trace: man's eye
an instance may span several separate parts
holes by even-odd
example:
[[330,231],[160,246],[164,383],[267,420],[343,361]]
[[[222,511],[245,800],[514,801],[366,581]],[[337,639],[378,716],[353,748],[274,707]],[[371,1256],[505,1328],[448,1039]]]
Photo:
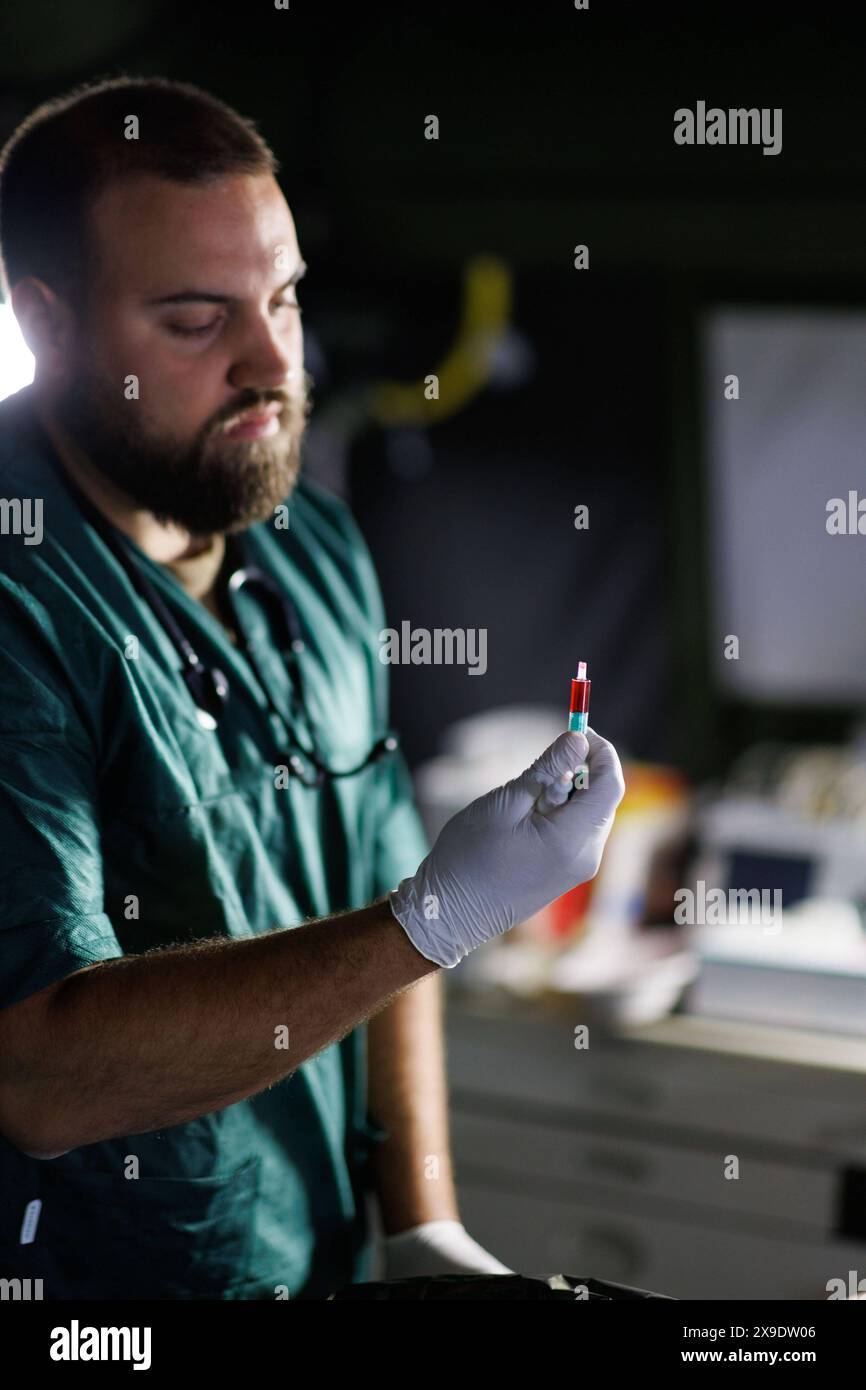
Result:
[[214,320],[204,325],[198,326],[190,326],[171,323],[167,325],[169,331],[179,336],[186,337],[192,337],[203,336],[212,330],[218,322],[218,320]]
[[274,307],[278,309],[289,308],[302,312],[301,306],[295,298],[291,300],[282,300],[276,301]]

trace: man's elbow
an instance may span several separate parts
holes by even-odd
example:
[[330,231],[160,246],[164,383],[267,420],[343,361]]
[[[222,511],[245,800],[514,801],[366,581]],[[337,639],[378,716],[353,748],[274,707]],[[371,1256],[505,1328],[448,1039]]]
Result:
[[76,1145],[58,1141],[56,1138],[44,1138],[37,1136],[27,1137],[26,1144],[21,1145],[21,1152],[30,1158],[42,1161],[58,1158],[71,1151]]
[[35,1122],[32,1112],[23,1117],[11,1113],[12,1107],[0,1097],[0,1132],[10,1145],[27,1157],[39,1160],[49,1160],[62,1156],[76,1146],[63,1141],[47,1127],[41,1127]]
[[25,1156],[37,1159],[57,1158],[77,1146],[58,1132],[57,1116],[47,1113],[57,1107],[42,1103],[39,1058],[44,1055],[56,1056],[62,1047],[53,1028],[53,1006],[66,981],[61,980],[15,1004],[0,1010],[0,1134]]

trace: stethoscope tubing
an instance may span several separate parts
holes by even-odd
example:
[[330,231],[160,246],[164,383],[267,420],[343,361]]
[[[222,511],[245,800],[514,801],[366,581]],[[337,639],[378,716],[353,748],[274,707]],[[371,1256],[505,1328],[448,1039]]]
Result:
[[[312,723],[307,712],[303,676],[297,656],[305,647],[299,616],[293,602],[272,577],[258,566],[239,564],[234,567],[221,587],[234,619],[240,644],[261,688],[270,712],[289,730],[285,717],[277,707],[248,642],[235,602],[238,593],[247,585],[257,584],[279,605],[290,641],[283,653],[292,683],[313,747],[309,749],[298,746],[317,772],[312,783],[303,776],[303,763],[297,753],[289,753],[288,770],[307,786],[320,786],[328,778],[353,777],[385,755],[396,752],[399,746],[399,736],[391,729],[377,741],[365,759],[350,769],[331,769],[318,757]],[[136,590],[168,636],[182,664],[182,678],[196,707],[199,720],[205,728],[215,729],[230,692],[229,680],[220,669],[206,665],[159,593],[141,568],[122,534],[102,514],[61,468],[62,480],[85,515],[111,550]],[[243,559],[241,540],[235,535],[227,539],[235,557]]]

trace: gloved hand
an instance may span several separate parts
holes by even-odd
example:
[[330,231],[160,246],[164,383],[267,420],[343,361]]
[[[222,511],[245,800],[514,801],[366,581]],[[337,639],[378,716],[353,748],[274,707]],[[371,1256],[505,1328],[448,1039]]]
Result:
[[[389,895],[391,910],[419,952],[442,967],[452,968],[473,949],[523,921],[555,899],[595,875],[625,786],[619,759],[613,746],[589,728],[586,735],[571,731],[563,732],[522,775],[473,801],[449,820],[415,874],[403,880]],[[589,767],[589,787],[570,793],[573,770],[584,761]]]
[[513,1274],[511,1270],[486,1251],[471,1237],[458,1220],[434,1220],[419,1225],[399,1234],[384,1238],[385,1275],[385,1280],[453,1274]]

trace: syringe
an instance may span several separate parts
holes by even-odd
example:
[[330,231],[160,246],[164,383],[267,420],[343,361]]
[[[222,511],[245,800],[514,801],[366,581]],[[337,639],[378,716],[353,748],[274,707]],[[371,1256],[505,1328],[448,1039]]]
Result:
[[[587,677],[587,663],[582,661],[578,663],[576,676],[571,679],[571,697],[568,726],[569,730],[585,733],[588,723],[591,681]],[[575,771],[573,782],[573,790],[586,788],[589,784],[589,772],[587,764],[582,764]]]

